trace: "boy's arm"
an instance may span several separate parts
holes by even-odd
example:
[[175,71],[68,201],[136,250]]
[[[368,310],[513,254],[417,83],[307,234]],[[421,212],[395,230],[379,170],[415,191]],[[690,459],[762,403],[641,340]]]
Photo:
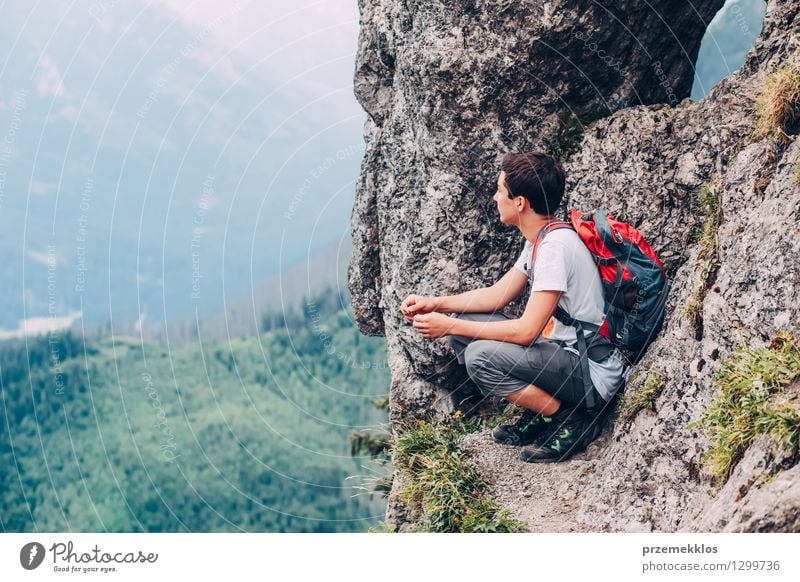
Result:
[[526,346],[531,345],[539,336],[554,312],[562,293],[561,291],[538,291],[531,294],[523,314],[521,318],[503,321],[484,322],[480,321],[470,321],[454,318],[447,331],[448,335],[461,335],[469,338],[494,340],[513,343]]
[[497,311],[505,307],[515,298],[521,294],[528,282],[528,276],[517,268],[512,267],[502,278],[490,287],[482,288],[451,296],[441,296],[436,298],[437,306],[436,311],[444,313],[491,312]]

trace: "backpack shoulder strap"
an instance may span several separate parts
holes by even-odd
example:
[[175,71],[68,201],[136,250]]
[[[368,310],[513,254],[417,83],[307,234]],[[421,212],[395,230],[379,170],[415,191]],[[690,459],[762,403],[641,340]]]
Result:
[[560,306],[557,306],[555,311],[554,316],[558,321],[567,326],[577,327],[579,324],[582,328],[594,333],[599,332],[601,326],[589,322],[578,320],[574,318]]
[[[581,373],[584,386],[584,397],[586,410],[592,416],[597,415],[603,407],[605,403],[595,389],[591,377],[591,372],[589,364],[589,348],[584,331],[586,329],[592,333],[592,344],[599,335],[600,326],[572,318],[562,307],[558,306],[554,315],[562,324],[574,327],[576,332],[577,346],[581,369]],[[614,346],[609,343],[605,348],[605,358],[614,350]]]
[[546,224],[541,228],[534,243],[531,260],[534,262],[539,245],[547,234],[555,230],[566,229],[570,229],[574,230],[574,227],[570,223],[563,221],[554,221]]

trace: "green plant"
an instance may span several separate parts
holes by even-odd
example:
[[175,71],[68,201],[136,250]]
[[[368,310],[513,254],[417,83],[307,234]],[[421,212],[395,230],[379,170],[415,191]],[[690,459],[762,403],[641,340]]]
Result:
[[795,455],[800,447],[800,414],[780,397],[784,387],[800,376],[800,345],[795,337],[786,331],[776,336],[769,347],[753,348],[746,344],[742,346],[726,360],[716,378],[716,386],[721,390],[709,409],[701,419],[691,424],[690,428],[700,426],[710,438],[710,448],[703,460],[719,481],[724,482],[755,438],[763,434],[769,435]]
[[545,148],[549,154],[561,161],[563,161],[576,151],[583,139],[584,129],[584,124],[578,117],[574,115],[563,116],[559,119],[557,128],[545,139]]
[[716,248],[716,232],[719,225],[721,209],[721,185],[719,179],[715,179],[705,186],[700,193],[700,200],[706,214],[706,220],[701,231],[699,242],[701,246],[701,258],[704,258],[711,250]]
[[[382,427],[377,431],[373,430],[355,431],[350,433],[350,454],[354,457],[364,454],[370,456],[376,474],[360,477],[361,484],[354,487],[367,495],[371,499],[376,494],[387,498],[392,488],[393,478],[390,462],[392,443],[392,436],[387,427]],[[388,405],[388,397],[378,399],[371,399],[371,403],[377,410],[385,410]]]
[[784,144],[788,143],[793,139],[791,133],[800,111],[800,70],[794,63],[779,68],[767,76],[762,92],[758,97],[756,105],[758,116],[753,138],[760,139],[769,136],[774,137]]
[[682,265],[684,261],[678,260],[671,261],[666,261],[664,264],[665,273],[669,279],[674,279],[679,269]]
[[507,509],[500,509],[495,501],[486,495],[487,483],[459,445],[460,437],[481,427],[484,421],[463,421],[455,420],[442,424],[433,424],[422,420],[413,422],[397,437],[393,459],[396,470],[402,474],[400,481],[400,498],[410,508],[416,519],[420,530],[439,532],[512,532],[524,530],[525,524],[511,518]]
[[377,474],[365,476],[352,476],[347,478],[359,479],[361,483],[353,487],[371,498],[376,494],[387,498],[392,488],[393,476],[390,465],[391,443],[391,435],[387,430],[381,432],[355,431],[350,434],[350,454],[354,457],[364,454],[370,457],[374,467],[370,469]]
[[368,533],[396,533],[397,529],[397,525],[387,523],[383,521],[379,521],[377,525],[369,528]]
[[690,322],[694,329],[697,329],[702,311],[702,301],[697,297],[693,297],[689,299],[684,307],[683,313],[684,319]]
[[507,403],[504,409],[497,414],[493,416],[483,419],[480,429],[491,428],[501,424],[509,423],[513,418],[522,414],[525,410],[524,408],[512,403]]
[[721,201],[721,185],[719,179],[715,179],[705,186],[700,193],[700,199],[706,218],[695,237],[699,248],[696,263],[700,268],[700,275],[684,308],[683,313],[684,318],[691,323],[693,327],[697,329],[702,311],[702,304],[711,282],[719,266],[717,255],[718,244],[717,234],[721,219],[722,210]]
[[370,400],[371,404],[378,410],[388,410],[389,406],[389,399],[387,395],[386,397],[376,398]]
[[386,432],[355,431],[350,434],[350,452],[351,456],[357,456],[362,454],[366,454],[372,457],[388,456],[388,453],[391,447],[390,440],[390,434]]
[[[619,419],[624,423],[630,421],[637,413],[645,408],[653,408],[655,401],[661,393],[665,387],[667,380],[661,373],[657,372],[649,371],[646,379],[637,390],[630,392],[626,392],[623,397],[620,407]],[[634,381],[630,384],[634,385],[639,382]]]

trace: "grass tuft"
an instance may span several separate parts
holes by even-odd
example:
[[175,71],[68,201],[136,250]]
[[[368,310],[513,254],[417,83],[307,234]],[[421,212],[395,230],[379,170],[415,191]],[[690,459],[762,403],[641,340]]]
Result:
[[666,385],[667,381],[665,376],[658,372],[648,371],[646,380],[638,389],[632,392],[625,391],[620,406],[619,418],[621,422],[626,423],[633,419],[640,411],[646,408],[654,409],[655,401],[662,392]]
[[767,76],[764,87],[757,100],[757,106],[758,118],[753,137],[759,139],[769,136],[775,137],[784,145],[792,141],[796,123],[800,114],[800,70],[794,63],[777,69],[774,73]]
[[721,184],[719,179],[715,179],[704,187],[699,194],[706,218],[695,237],[699,250],[697,258],[697,264],[700,268],[700,275],[683,310],[683,316],[696,331],[699,326],[703,301],[719,265],[717,254],[718,244],[717,235],[722,213],[721,198]]
[[716,378],[716,384],[720,392],[704,416],[689,427],[700,426],[710,438],[710,449],[704,458],[705,464],[720,482],[724,483],[751,443],[760,435],[769,435],[795,455],[800,447],[800,415],[790,404],[781,398],[782,389],[800,376],[800,343],[790,332],[779,333],[769,347],[753,348],[746,344],[741,347],[726,360]]
[[502,509],[487,494],[487,483],[459,445],[461,436],[484,427],[483,421],[463,421],[456,419],[444,424],[432,424],[423,420],[413,421],[397,438],[394,448],[393,460],[396,471],[401,473],[399,497],[410,509],[420,531],[445,532],[513,532],[525,530],[525,524],[511,518],[508,509]]
[[[350,435],[350,453],[352,457],[364,455],[370,457],[374,465],[373,470],[375,474],[369,476],[361,477],[361,484],[353,487],[360,490],[372,499],[375,494],[387,498],[392,488],[393,480],[390,463],[392,438],[387,426],[376,430],[353,431]],[[372,400],[372,404],[379,409],[383,408],[382,400]]]
[[368,533],[397,533],[397,526],[394,524],[390,524],[383,521],[379,521],[377,525],[369,528]]
[[384,456],[388,457],[391,445],[390,441],[391,435],[385,431],[381,432],[367,431],[355,431],[350,434],[350,452],[351,456],[368,455],[374,458]]

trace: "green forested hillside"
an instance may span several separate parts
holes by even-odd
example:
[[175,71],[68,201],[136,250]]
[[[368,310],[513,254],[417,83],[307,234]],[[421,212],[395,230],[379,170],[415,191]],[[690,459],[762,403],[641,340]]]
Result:
[[11,531],[365,531],[382,517],[383,503],[360,494],[361,477],[377,470],[367,457],[349,457],[349,433],[383,423],[386,415],[370,402],[388,392],[389,376],[383,339],[361,337],[352,321],[352,312],[322,298],[305,302],[305,311],[288,325],[273,325],[259,337],[204,344],[184,345],[177,349],[125,339],[104,338],[84,347],[82,339],[68,334],[53,342],[45,336],[0,348],[1,399],[0,404],[0,530]]

